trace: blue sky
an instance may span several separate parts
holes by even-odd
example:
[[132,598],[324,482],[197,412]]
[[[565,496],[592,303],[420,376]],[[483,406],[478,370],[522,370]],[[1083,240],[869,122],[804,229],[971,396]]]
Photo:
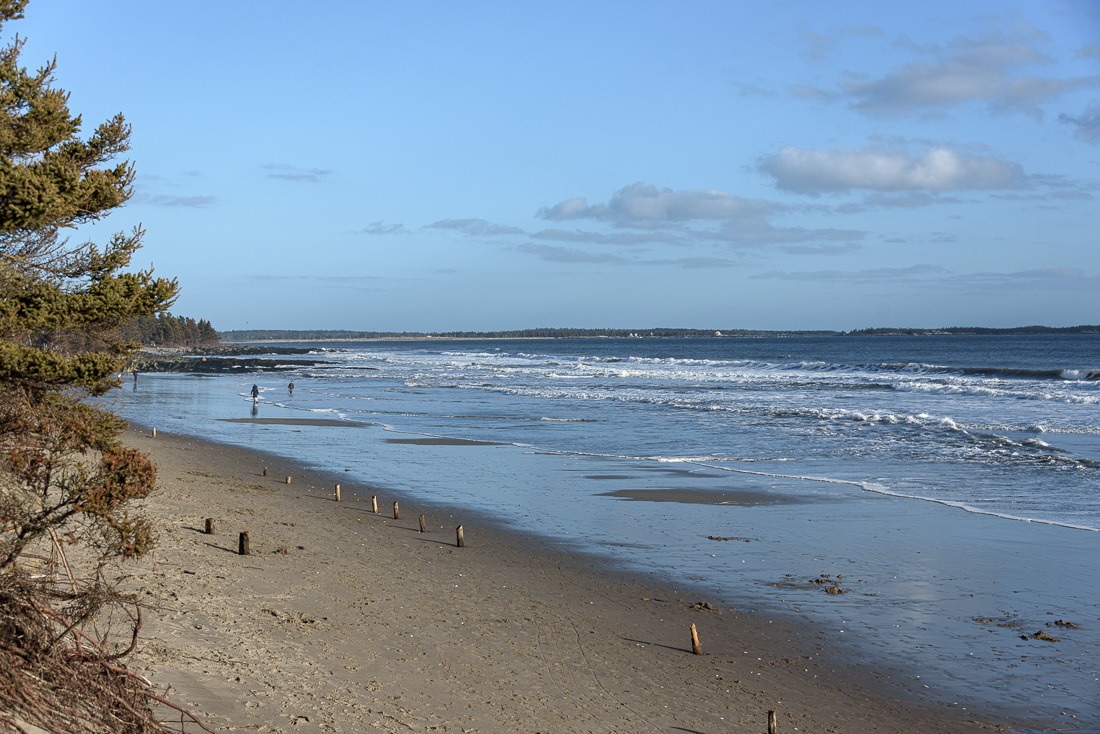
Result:
[[97,238],[141,223],[148,232],[139,263],[182,282],[175,311],[230,328],[333,328],[432,331],[546,326],[849,329],[869,327],[1100,323],[1100,4],[1089,0],[926,2],[400,2],[187,2],[31,0],[25,19],[3,27],[28,39],[22,61],[33,68],[57,53],[57,81],[89,129],[120,110],[133,126],[131,157],[139,170],[134,197],[124,209],[76,236]]

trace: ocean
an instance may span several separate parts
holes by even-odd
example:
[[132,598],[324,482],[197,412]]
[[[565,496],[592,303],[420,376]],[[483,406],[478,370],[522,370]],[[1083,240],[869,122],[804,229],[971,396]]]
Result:
[[[466,508],[526,533],[562,543],[619,567],[688,586],[704,597],[758,612],[814,620],[862,655],[892,666],[905,689],[955,705],[1000,709],[1083,731],[1100,726],[1100,668],[1093,657],[1100,636],[1100,335],[937,336],[376,341],[306,344],[317,364],[277,372],[206,375],[147,374],[115,391],[109,401],[124,417],[146,426],[276,453],[347,476],[344,486],[386,487],[408,499]],[[247,421],[258,419],[324,418],[361,425],[349,428]],[[1022,638],[1041,630],[1059,638],[1058,643]],[[825,585],[847,593],[824,594]]]

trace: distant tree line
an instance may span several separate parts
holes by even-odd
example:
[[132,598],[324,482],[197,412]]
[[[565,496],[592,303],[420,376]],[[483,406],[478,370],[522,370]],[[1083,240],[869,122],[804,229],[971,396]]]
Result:
[[767,333],[758,331],[737,329],[725,330],[686,328],[669,328],[665,327],[641,329],[589,328],[573,328],[545,327],[541,328],[485,332],[481,331],[457,331],[432,333],[432,336],[447,338],[588,338],[596,337],[615,338],[650,337],[703,337],[728,335],[739,336],[752,336]]
[[220,336],[208,320],[202,319],[197,321],[189,317],[175,316],[169,313],[163,313],[156,316],[141,316],[125,323],[119,327],[120,336],[124,341],[157,346],[194,346],[216,344],[220,342]]
[[664,328],[637,329],[593,328],[571,328],[551,327],[495,331],[399,332],[341,330],[291,330],[271,329],[231,330],[220,332],[221,339],[226,342],[299,341],[333,341],[371,339],[419,339],[440,338],[465,339],[606,338],[655,337],[659,338],[708,337],[778,337],[835,336],[1015,335],[1048,334],[1100,334],[1100,325],[1081,325],[1070,327],[1027,326],[1002,328],[982,327],[948,327],[933,329],[923,328],[885,327],[866,328],[851,331],[807,330],[782,331],[778,330]]
[[946,327],[938,329],[922,329],[890,327],[870,328],[855,330],[847,333],[854,336],[928,335],[942,334],[947,335],[1024,335],[1047,334],[1100,334],[1100,325],[1081,325],[1069,327],[1052,327],[1033,325],[1029,326],[999,328],[985,327]]
[[619,338],[642,337],[704,337],[721,336],[828,335],[841,333],[828,331],[791,331],[785,332],[737,329],[726,330],[675,328],[660,328],[638,329],[544,327],[540,328],[494,331],[397,332],[337,330],[232,330],[220,332],[221,339],[230,342],[268,341],[330,341],[364,339],[414,339],[421,338],[482,339],[494,338],[507,339],[540,338]]

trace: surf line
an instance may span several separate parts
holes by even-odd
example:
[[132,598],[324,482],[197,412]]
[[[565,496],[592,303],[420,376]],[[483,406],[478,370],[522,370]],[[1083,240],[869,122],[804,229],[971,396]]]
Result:
[[881,490],[872,488],[880,485],[870,482],[865,482],[822,477],[795,475],[757,471],[716,465],[704,462],[688,460],[684,460],[680,462],[714,470],[773,478],[779,478],[854,486],[867,491],[886,494],[890,493],[883,486]]
[[[871,488],[872,483],[823,477],[792,475],[735,468],[710,463],[706,460],[693,459],[689,458],[677,459],[665,457],[623,455],[548,449],[538,449],[533,446],[525,444],[512,444],[549,455],[572,456],[639,461],[648,461],[660,463],[676,463],[729,472],[773,478],[779,478],[855,486],[868,491],[879,491]],[[725,461],[741,461],[738,459],[719,459]],[[787,459],[776,459],[781,462]]]
[[990,516],[1012,521],[1048,525],[1092,532],[1100,532],[1100,528],[1077,524],[1037,518],[1024,517],[980,509],[964,502],[904,493],[891,490],[879,483],[763,472],[722,466],[701,462],[686,460],[682,462],[714,470],[775,478],[782,478],[855,486],[865,491],[890,497],[928,502],[962,510],[969,513]]

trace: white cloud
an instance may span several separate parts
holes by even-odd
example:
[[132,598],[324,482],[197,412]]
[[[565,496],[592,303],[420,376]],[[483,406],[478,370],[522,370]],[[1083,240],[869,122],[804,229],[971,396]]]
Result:
[[966,155],[945,147],[934,146],[914,158],[902,152],[879,149],[847,150],[814,150],[786,147],[761,162],[760,169],[774,177],[779,188],[804,194],[841,193],[856,189],[884,191],[936,191],[978,189],[1005,189],[1021,187],[1025,181],[1021,166],[992,157]]
[[1022,112],[1041,120],[1043,116],[1040,104],[1074,91],[1100,86],[1100,74],[1094,76],[1060,80],[1047,78],[1021,77],[1013,80],[1005,85],[1000,95],[990,101],[990,108],[995,112]]
[[145,195],[137,198],[138,201],[159,206],[197,208],[206,208],[216,204],[216,198],[212,196],[201,195],[191,196],[153,195]]
[[427,226],[431,228],[456,230],[472,236],[524,235],[525,231],[518,227],[496,224],[483,219],[471,218],[463,219],[444,219]]
[[613,231],[547,229],[530,235],[536,239],[562,242],[604,245],[670,245],[685,247],[705,245],[743,248],[791,245],[804,242],[817,247],[826,242],[852,242],[862,239],[866,233],[860,230],[779,226],[771,221],[773,217],[788,212],[787,208],[773,202],[741,197],[718,190],[671,190],[635,182],[615,192],[607,203],[591,204],[581,197],[573,198],[539,210],[537,215],[545,219],[589,219],[614,226]]
[[1092,143],[1100,143],[1100,104],[1091,104],[1080,116],[1072,116],[1064,113],[1059,116],[1059,122],[1071,126],[1075,137],[1085,142]]
[[[478,218],[442,219],[426,228],[451,230],[476,238],[524,237],[528,240],[512,249],[550,262],[625,265],[661,265],[685,268],[727,267],[740,266],[742,262],[712,255],[716,249],[746,251],[751,248],[774,247],[795,255],[831,255],[854,249],[867,233],[860,230],[776,225],[771,219],[790,212],[790,208],[771,202],[741,197],[718,190],[666,190],[645,183],[633,183],[614,192],[606,203],[590,204],[584,197],[575,197],[538,209],[537,216],[549,220],[589,220],[591,226],[572,229],[548,228],[532,232]],[[385,234],[405,230],[398,225],[375,222],[361,232],[369,234]],[[669,248],[676,248],[677,257],[660,257],[669,254]],[[621,248],[615,253],[599,250],[603,247]]]
[[400,223],[391,224],[381,220],[372,222],[365,227],[358,230],[358,234],[364,234],[374,236],[396,234],[405,234],[409,231]]
[[594,216],[584,197],[574,197],[561,202],[551,207],[540,208],[537,214],[539,218],[557,221],[582,218]]
[[634,183],[621,189],[613,195],[608,203],[589,206],[584,198],[574,198],[539,210],[537,216],[556,221],[585,218],[608,221],[620,226],[642,228],[695,220],[728,220],[761,215],[774,211],[777,207],[772,203],[740,197],[717,190],[676,191],[671,189],[662,189],[643,183]]
[[830,92],[810,85],[800,84],[794,84],[787,87],[786,92],[795,98],[811,102],[830,103],[836,100],[838,96],[836,93]]
[[1078,58],[1089,59],[1100,59],[1100,44],[1087,44],[1079,49],[1076,55]]
[[884,35],[882,30],[874,26],[855,25],[832,29],[823,35],[803,25],[799,30],[800,38],[803,48],[799,55],[812,62],[821,62],[834,55],[845,41],[851,37],[875,37]]
[[311,183],[317,183],[328,177],[333,172],[329,169],[311,168],[304,168],[283,164],[267,164],[260,167],[268,172],[264,174],[269,178],[291,181]]
[[855,98],[853,107],[865,113],[875,115],[902,115],[924,107],[942,108],[973,99],[986,99],[995,95],[1002,82],[1002,76],[995,70],[952,62],[931,64],[912,64],[879,79],[867,82],[851,82],[844,85],[845,91]]
[[1078,291],[1095,292],[1100,286],[1100,277],[1086,275],[1084,270],[1074,267],[1052,267],[1004,273],[990,272],[971,273],[964,276],[957,276],[955,285],[961,289],[980,292],[995,291],[1013,291],[1023,288],[1050,291]]
[[959,37],[945,47],[913,48],[916,52],[928,58],[904,65],[878,78],[849,80],[841,83],[841,92],[850,99],[853,108],[867,115],[889,117],[930,112],[942,112],[957,105],[970,102],[984,102],[995,112],[1015,112],[1042,118],[1041,105],[1071,91],[1100,85],[1100,75],[1082,76],[1059,79],[1023,73],[1022,68],[1049,63],[1049,59],[1031,42],[1035,39],[1017,40],[995,37],[979,40]]
[[872,193],[865,197],[863,201],[843,204],[837,207],[836,211],[846,214],[853,214],[879,208],[912,209],[943,204],[958,204],[964,200],[954,196],[944,195],[936,192],[918,191],[907,191],[899,193]]

